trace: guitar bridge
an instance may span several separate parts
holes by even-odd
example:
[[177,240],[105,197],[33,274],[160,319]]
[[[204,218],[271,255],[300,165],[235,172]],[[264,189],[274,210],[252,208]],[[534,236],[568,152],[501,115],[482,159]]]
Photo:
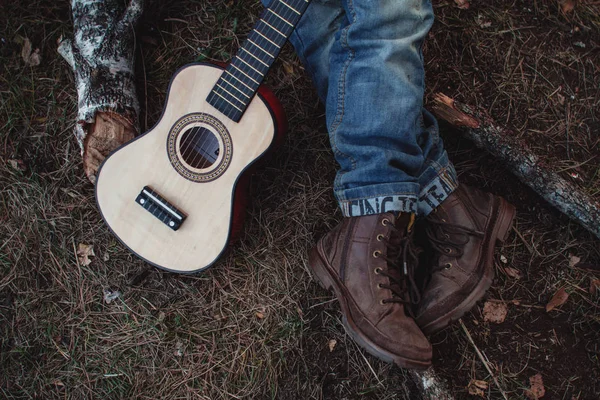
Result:
[[137,197],[135,201],[145,209],[175,232],[179,229],[186,217],[183,213],[156,192],[147,186],[145,186]]

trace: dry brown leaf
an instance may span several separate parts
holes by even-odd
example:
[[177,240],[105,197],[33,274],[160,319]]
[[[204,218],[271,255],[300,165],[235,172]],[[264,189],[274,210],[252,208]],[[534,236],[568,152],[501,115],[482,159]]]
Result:
[[455,2],[458,8],[461,9],[467,9],[470,7],[469,0],[455,0]]
[[509,267],[505,267],[504,269],[507,276],[518,280],[522,278],[520,271],[514,268]]
[[499,324],[503,322],[506,318],[508,310],[506,305],[501,302],[497,302],[487,301],[484,305],[483,311],[484,321]]
[[78,246],[78,248],[77,252],[79,263],[83,266],[88,266],[91,262],[90,256],[91,257],[96,256],[93,249],[93,245],[89,245],[81,243]]
[[566,14],[573,11],[576,5],[576,0],[563,0],[561,4],[561,8],[562,12]]
[[485,392],[488,388],[488,384],[486,381],[480,380],[476,380],[472,379],[469,384],[468,386],[468,390],[469,394],[482,397],[485,397]]
[[552,298],[548,303],[546,306],[546,311],[549,312],[562,305],[566,302],[569,296],[564,287],[562,287],[556,292]]
[[537,374],[529,378],[530,382],[530,389],[525,391],[525,395],[532,400],[536,400],[544,397],[545,393],[545,389],[543,383],[542,374]]
[[256,312],[255,315],[258,319],[264,319],[265,317],[264,313],[260,312]]
[[569,259],[569,267],[572,268],[576,266],[581,260],[581,258],[574,255],[571,255]]
[[600,279],[594,279],[596,280],[591,280],[589,292],[590,294],[595,295],[600,287]]
[[28,38],[23,38],[23,45],[21,53],[22,58],[25,63],[31,66],[35,66],[39,65],[41,61],[40,50],[36,49],[32,53],[32,44]]
[[8,160],[8,162],[11,166],[14,169],[22,172],[26,171],[26,167],[24,161],[20,159],[12,159]]
[[335,348],[337,344],[337,340],[333,339],[332,339],[328,341],[328,347],[330,352],[332,352]]

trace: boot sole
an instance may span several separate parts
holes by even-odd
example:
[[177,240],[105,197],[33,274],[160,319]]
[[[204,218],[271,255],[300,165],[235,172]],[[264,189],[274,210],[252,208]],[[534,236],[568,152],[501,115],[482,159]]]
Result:
[[503,244],[508,238],[516,213],[515,207],[502,198],[498,198],[500,202],[496,204],[497,215],[490,238],[490,243],[486,257],[484,274],[473,290],[465,300],[458,306],[448,313],[425,325],[420,327],[426,335],[430,335],[446,327],[459,319],[466,313],[472,309],[475,305],[485,294],[491,285],[495,274],[494,272],[493,257],[495,244]]
[[359,329],[350,316],[349,307],[347,301],[343,295],[338,282],[333,273],[319,254],[317,247],[314,247],[309,254],[309,266],[319,285],[326,290],[334,292],[341,306],[343,315],[342,322],[345,329],[356,343],[366,350],[370,354],[379,359],[385,362],[394,363],[400,367],[413,369],[424,370],[431,366],[431,360],[427,361],[416,360],[403,357],[392,353],[382,348],[368,339],[365,335],[361,334]]

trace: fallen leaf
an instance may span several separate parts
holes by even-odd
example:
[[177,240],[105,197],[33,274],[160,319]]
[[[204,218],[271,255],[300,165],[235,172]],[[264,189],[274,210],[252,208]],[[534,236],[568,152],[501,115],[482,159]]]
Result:
[[522,278],[520,271],[514,268],[509,267],[505,267],[504,269],[507,276],[518,280]]
[[335,348],[337,344],[337,340],[333,339],[332,339],[328,341],[328,347],[330,352],[332,352]]
[[495,302],[487,301],[484,305],[483,311],[484,321],[498,324],[503,323],[505,319],[508,311],[507,307],[504,303],[500,302]]
[[469,0],[455,0],[455,2],[458,8],[461,9],[467,9],[470,7]]
[[549,312],[562,305],[566,302],[569,296],[564,287],[562,287],[557,291],[551,299],[546,306],[546,311]]
[[291,63],[285,62],[283,63],[284,71],[289,75],[294,75],[294,67]]
[[480,380],[476,380],[472,379],[469,384],[468,386],[468,390],[469,394],[482,397],[485,397],[485,392],[488,388],[488,384],[486,381]]
[[110,258],[109,254],[107,253],[109,252],[105,252],[103,256],[103,261],[105,261],[105,262],[109,260]]
[[88,266],[91,262],[90,256],[91,257],[95,256],[93,248],[93,245],[89,245],[80,243],[78,247],[77,253],[79,261],[79,263],[83,266]]
[[27,38],[23,38],[23,45],[21,53],[22,58],[25,63],[31,66],[35,66],[39,65],[41,61],[40,50],[36,49],[32,53],[32,48],[31,41]]
[[26,171],[26,167],[24,161],[19,159],[12,159],[8,160],[8,162],[11,166],[14,169],[22,172]]
[[113,291],[109,289],[104,289],[103,292],[104,301],[108,304],[115,300],[121,296],[121,292],[117,291]]
[[526,390],[525,394],[528,398],[532,400],[536,400],[544,397],[545,393],[545,389],[543,383],[542,374],[537,374],[529,378],[530,382],[530,389]]
[[596,280],[591,280],[589,292],[590,294],[595,295],[600,287],[600,279],[594,279]]
[[255,315],[258,319],[264,319],[265,317],[264,313],[260,312],[256,312]]
[[500,255],[500,261],[505,264],[509,263],[508,262],[507,258],[503,255]]
[[574,255],[571,255],[569,259],[569,267],[572,268],[576,266],[581,260],[581,258]]
[[561,4],[561,8],[562,12],[566,14],[573,11],[576,5],[576,0],[563,0]]

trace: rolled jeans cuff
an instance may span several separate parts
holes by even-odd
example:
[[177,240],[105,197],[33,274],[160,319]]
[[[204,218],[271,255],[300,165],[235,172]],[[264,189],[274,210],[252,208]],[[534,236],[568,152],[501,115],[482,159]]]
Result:
[[[423,217],[428,215],[453,193],[459,185],[455,169],[452,163],[447,161],[445,166],[436,168],[437,175],[424,186],[420,191],[417,206],[418,215]],[[447,160],[447,156],[445,153],[443,158]]]
[[355,189],[349,189],[344,191],[343,196],[336,193],[340,208],[344,217],[352,217],[384,213],[389,212],[403,212],[416,214],[417,209],[419,186],[417,183],[400,183],[396,184],[386,184],[372,185]]

